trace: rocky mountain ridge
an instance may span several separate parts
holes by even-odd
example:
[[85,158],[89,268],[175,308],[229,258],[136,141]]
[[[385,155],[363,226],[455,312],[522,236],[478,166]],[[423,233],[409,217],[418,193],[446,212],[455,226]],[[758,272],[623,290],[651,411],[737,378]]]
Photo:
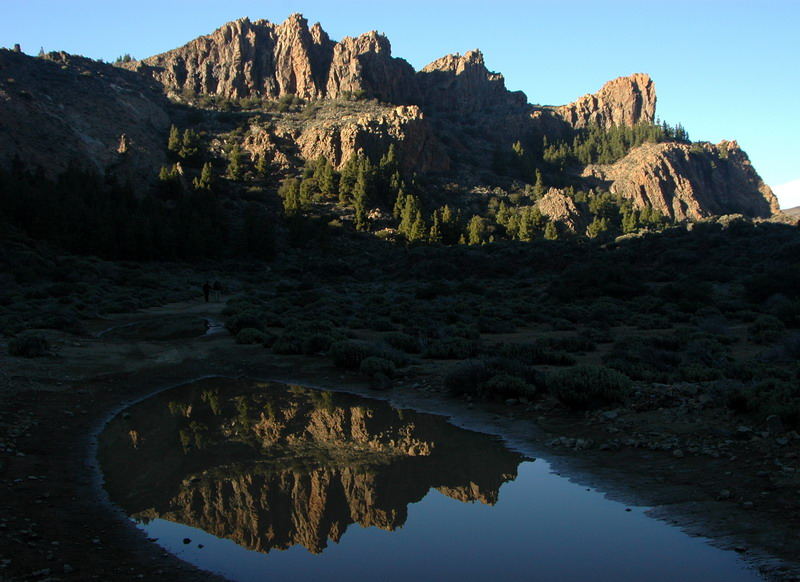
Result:
[[[481,51],[449,54],[416,71],[403,59],[392,57],[390,41],[376,31],[332,41],[319,24],[310,25],[299,13],[280,24],[240,18],[177,49],[139,61],[114,66],[55,52],[41,60],[5,50],[0,53],[0,165],[8,167],[16,156],[54,176],[74,162],[134,183],[152,183],[167,158],[164,150],[169,123],[192,127],[205,134],[211,146],[209,153],[220,166],[231,147],[240,146],[251,169],[262,158],[269,165],[274,181],[297,174],[305,161],[326,158],[338,170],[359,153],[376,160],[394,146],[404,176],[430,175],[441,183],[456,184],[466,192],[501,182],[504,188],[516,188],[492,158],[512,145],[535,150],[548,140],[569,142],[581,132],[652,124],[656,118],[655,82],[643,72],[611,80],[593,94],[584,95],[566,106],[530,105],[523,93],[506,90],[504,76],[488,71]],[[536,202],[543,214],[578,233],[589,223],[573,200],[565,200],[564,182],[580,182],[580,188],[604,187],[637,207],[654,209],[673,221],[701,219],[715,214],[741,213],[764,218],[778,211],[772,190],[761,181],[746,155],[734,142],[717,145],[670,142],[646,143],[633,148],[614,164],[561,167],[561,176],[544,168],[551,194]],[[218,121],[213,102],[231,107],[245,98],[273,105],[278,99],[302,99],[301,111],[260,115],[257,106],[249,112],[242,109],[236,120],[243,132],[230,132],[230,126]],[[533,173],[516,173],[515,179],[532,185]],[[213,98],[211,110],[203,98]]]

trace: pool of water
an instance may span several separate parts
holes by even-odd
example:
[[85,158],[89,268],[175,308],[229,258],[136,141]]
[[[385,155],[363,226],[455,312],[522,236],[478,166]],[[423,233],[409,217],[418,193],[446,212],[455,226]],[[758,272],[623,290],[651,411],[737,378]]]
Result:
[[140,402],[113,419],[100,437],[99,456],[109,496],[157,543],[186,561],[234,580],[501,580],[584,581],[590,580],[739,581],[760,579],[734,552],[724,551],[643,514],[646,508],[629,508],[552,473],[548,464],[507,448],[498,438],[452,426],[444,417],[391,408],[386,402],[280,384],[213,379],[177,388]]

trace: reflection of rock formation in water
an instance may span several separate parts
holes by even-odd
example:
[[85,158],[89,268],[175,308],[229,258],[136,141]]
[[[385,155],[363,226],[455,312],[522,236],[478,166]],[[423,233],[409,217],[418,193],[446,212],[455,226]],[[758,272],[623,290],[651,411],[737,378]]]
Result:
[[392,530],[405,524],[408,504],[421,500],[432,487],[459,501],[495,504],[501,484],[514,478],[521,456],[506,449],[493,438],[451,426],[441,417],[396,410],[383,403],[351,396],[283,386],[214,380],[186,386],[140,403],[110,424],[101,438],[100,456],[111,497],[131,514],[144,518],[162,518],[196,527],[262,552],[301,544],[313,552],[323,551],[328,539],[338,541],[351,523]]

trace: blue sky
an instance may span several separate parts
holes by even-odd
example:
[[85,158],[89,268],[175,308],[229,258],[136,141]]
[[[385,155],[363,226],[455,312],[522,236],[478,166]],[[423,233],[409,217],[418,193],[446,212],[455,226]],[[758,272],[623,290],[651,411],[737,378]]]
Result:
[[280,22],[292,12],[302,12],[311,23],[319,21],[334,40],[375,29],[390,37],[394,55],[407,59],[416,69],[445,54],[481,48],[489,68],[504,74],[508,88],[525,92],[532,103],[561,104],[598,89],[606,80],[636,72],[648,72],[657,83],[658,115],[671,123],[682,122],[694,140],[737,139],[767,183],[774,186],[800,179],[800,42],[800,0],[571,0],[567,2],[528,0],[460,1],[408,0],[403,2],[259,0],[139,0],[128,2],[88,0],[0,0],[0,47],[21,43],[24,51],[35,55],[41,47],[109,60],[127,52],[140,58],[174,48],[229,21],[244,16]]

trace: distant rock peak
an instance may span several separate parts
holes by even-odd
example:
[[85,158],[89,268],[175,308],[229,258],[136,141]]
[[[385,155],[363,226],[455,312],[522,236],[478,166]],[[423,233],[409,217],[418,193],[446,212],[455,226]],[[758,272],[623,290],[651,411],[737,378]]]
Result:
[[584,95],[570,104],[555,108],[555,113],[575,129],[596,125],[607,128],[614,126],[625,125],[631,126],[641,122],[651,123],[655,120],[656,100],[655,85],[650,76],[644,73],[636,73],[629,76],[616,78],[606,83],[597,93]]

